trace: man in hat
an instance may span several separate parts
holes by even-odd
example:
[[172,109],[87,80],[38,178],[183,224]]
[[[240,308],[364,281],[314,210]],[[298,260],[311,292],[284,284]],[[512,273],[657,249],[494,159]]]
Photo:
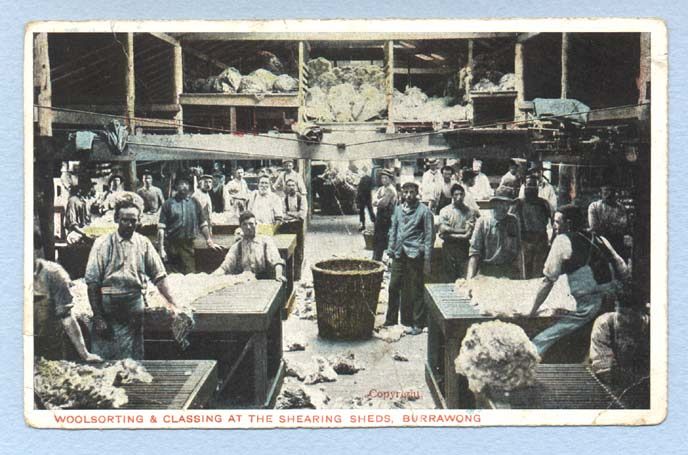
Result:
[[256,219],[259,224],[277,224],[281,222],[283,218],[283,200],[270,190],[270,178],[263,174],[258,181],[258,189],[250,194],[248,202],[248,210],[254,214]]
[[509,166],[509,170],[501,179],[500,183],[500,187],[508,188],[511,192],[511,197],[516,197],[519,191],[521,183],[521,179],[519,173],[520,167],[518,162],[514,160],[511,160]]
[[509,212],[519,219],[526,278],[528,279],[542,276],[542,272],[549,248],[548,229],[552,220],[550,207],[547,201],[538,196],[538,182],[535,176],[531,175],[526,179],[525,188],[525,194],[523,199],[516,199]]
[[435,158],[427,160],[428,169],[426,171],[423,175],[421,184],[422,196],[421,201],[430,208],[442,184],[442,175],[439,169],[439,160]]
[[389,289],[389,301],[385,321],[385,327],[398,324],[399,313],[401,313],[401,324],[411,328],[409,333],[413,335],[421,334],[426,324],[426,309],[423,296],[424,275],[429,275],[433,245],[434,218],[429,208],[419,202],[418,198],[419,188],[416,182],[407,182],[402,185],[403,203],[395,207],[389,232],[388,255],[392,259]]
[[431,206],[430,207],[434,214],[439,214],[443,208],[452,204],[453,197],[452,194],[452,188],[458,183],[454,177],[454,169],[448,165],[441,168],[442,184],[436,189],[438,190],[433,199]]
[[142,208],[135,199],[133,193],[128,193],[118,199],[115,208],[115,221],[119,224],[116,232],[99,237],[95,242],[90,252],[84,278],[88,288],[88,299],[93,311],[93,331],[92,344],[93,352],[106,360],[131,359],[140,360],[144,359],[144,341],[143,326],[144,304],[143,293],[149,280],[154,284],[170,304],[170,312],[176,312],[176,304],[166,281],[167,274],[161,258],[147,238],[135,232],[139,221]]
[[493,191],[489,182],[488,178],[482,171],[482,160],[474,159],[472,165],[472,169],[475,174],[475,182],[473,190],[472,189],[473,194],[477,200],[484,200],[488,199],[493,195]]
[[[546,200],[550,206],[551,212],[551,216],[553,216],[556,210],[558,203],[556,190],[543,175],[543,166],[539,163],[535,163],[527,170],[527,176],[533,176],[537,179],[538,185],[538,196],[541,198]],[[525,185],[521,185],[518,198],[525,198]]]
[[373,260],[381,261],[385,250],[388,245],[389,231],[391,224],[392,215],[397,202],[397,193],[393,184],[394,174],[389,169],[382,169],[379,173],[382,186],[377,189],[373,198],[372,204],[377,210],[374,224],[373,253]]
[[250,192],[246,181],[244,178],[244,169],[241,167],[237,167],[234,172],[234,178],[225,184],[223,193],[224,205],[224,211],[233,213],[238,218],[241,213],[245,210]]
[[207,174],[203,174],[199,179],[198,187],[191,197],[196,200],[200,206],[203,213],[203,217],[207,220],[210,228],[210,216],[213,211],[212,202],[210,195],[210,190],[212,189],[213,177]]
[[605,183],[601,188],[601,199],[590,204],[588,208],[588,222],[591,230],[596,234],[605,238],[609,241],[616,251],[625,257],[626,250],[624,242],[624,237],[628,231],[628,217],[625,207],[616,199],[616,189],[611,183]]
[[200,231],[205,239],[209,248],[219,251],[223,248],[213,242],[208,226],[209,220],[205,217],[201,206],[198,201],[189,196],[190,186],[187,177],[178,177],[175,183],[176,194],[162,204],[158,226],[158,246],[161,258],[168,261],[171,271],[186,274],[195,272],[195,263],[193,242]]
[[143,172],[142,177],[143,187],[137,190],[137,194],[144,200],[144,213],[156,213],[164,203],[165,200],[162,192],[160,188],[153,186],[153,174],[147,170]]
[[457,279],[465,276],[466,266],[468,259],[469,241],[471,237],[476,220],[480,216],[478,212],[465,205],[464,201],[465,191],[461,185],[455,183],[451,189],[452,203],[439,211],[439,236],[443,241],[442,251],[445,276],[445,282],[453,282]]
[[520,229],[518,219],[508,212],[513,200],[503,188],[498,188],[496,193],[489,201],[492,208],[491,213],[479,218],[474,229],[470,242],[467,278],[474,278],[479,271],[483,275],[503,278],[524,279]]
[[91,189],[92,184],[90,179],[84,178],[80,179],[78,185],[74,186],[70,189],[70,196],[67,203],[65,215],[65,221],[64,225],[67,233],[67,243],[72,244],[76,243],[83,239],[88,237],[82,229],[91,222],[91,216],[86,198]]
[[297,190],[299,194],[306,195],[306,187],[302,178],[294,169],[294,161],[290,159],[286,160],[283,160],[283,169],[277,178],[273,187],[276,194],[281,197],[283,196],[286,190],[286,184],[287,180],[293,180],[297,185]]

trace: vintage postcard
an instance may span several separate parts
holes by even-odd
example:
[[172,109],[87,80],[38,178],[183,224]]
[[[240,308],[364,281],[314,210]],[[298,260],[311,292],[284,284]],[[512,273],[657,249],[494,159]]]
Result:
[[25,196],[24,395],[26,424],[43,428],[241,428],[547,425],[651,425],[663,422],[667,412],[667,31],[663,21],[646,19],[505,20],[111,21],[30,23],[25,34]]

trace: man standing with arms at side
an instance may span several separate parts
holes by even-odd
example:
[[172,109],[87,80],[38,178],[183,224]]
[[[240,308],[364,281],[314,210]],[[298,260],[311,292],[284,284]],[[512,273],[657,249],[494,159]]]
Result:
[[150,214],[158,212],[165,200],[162,191],[157,187],[153,186],[153,177],[151,171],[144,171],[143,176],[142,174],[143,187],[138,190],[137,193],[144,201],[144,213],[148,213]]
[[250,192],[246,181],[244,178],[244,169],[241,167],[237,167],[234,173],[234,178],[225,184],[223,192],[224,204],[224,212],[231,212],[238,218],[241,213],[246,210],[247,203]]
[[446,282],[454,282],[457,278],[465,277],[468,258],[469,242],[472,234],[476,219],[480,216],[478,212],[466,206],[463,201],[466,190],[456,182],[451,189],[452,203],[441,210],[439,214],[439,235],[443,242],[442,250],[443,258],[443,264]]
[[359,216],[360,224],[359,231],[365,231],[365,211],[367,210],[371,221],[374,225],[376,218],[373,210],[372,201],[373,180],[369,172],[367,165],[361,165],[361,171],[362,175],[357,186],[356,201],[359,211]]
[[523,199],[517,199],[509,211],[519,219],[520,226],[526,279],[541,277],[546,258],[549,250],[548,242],[548,227],[551,221],[551,210],[547,201],[538,196],[538,183],[536,177],[531,175],[527,179],[525,185],[525,195]]
[[208,221],[210,229],[210,216],[213,211],[212,202],[210,194],[210,190],[212,189],[213,181],[213,176],[205,174],[200,177],[198,188],[191,197],[197,201],[201,208],[204,219]]
[[403,203],[395,208],[389,233],[388,255],[392,260],[389,288],[389,302],[386,317],[385,326],[396,325],[401,312],[401,324],[411,328],[409,334],[414,335],[421,334],[426,324],[427,313],[423,297],[424,276],[430,274],[431,258],[433,246],[433,228],[434,220],[431,211],[423,204],[419,203],[419,188],[415,182],[407,182],[402,187]]
[[94,353],[107,360],[130,358],[141,361],[144,357],[144,343],[143,327],[144,305],[143,294],[148,280],[155,284],[161,293],[170,303],[170,311],[175,312],[176,304],[167,285],[165,268],[161,259],[148,239],[135,231],[140,218],[141,209],[131,197],[121,196],[115,206],[115,221],[119,224],[116,232],[100,237],[96,240],[90,253],[84,279],[88,287],[88,296],[93,312],[93,329],[92,348]]
[[204,218],[200,204],[194,199],[189,196],[190,185],[186,178],[180,176],[175,183],[176,193],[163,204],[158,225],[158,246],[161,258],[168,261],[171,270],[177,273],[187,274],[195,272],[195,264],[193,242],[199,231],[200,231],[207,242],[208,247],[215,250],[223,249],[214,243],[211,238],[208,226],[209,221]]
[[397,201],[397,194],[393,184],[393,173],[386,169],[379,171],[382,186],[378,188],[373,199],[373,204],[377,209],[376,218],[374,227],[373,250],[373,260],[382,261],[383,254],[388,245],[389,233],[393,211]]
[[427,206],[432,210],[435,198],[442,184],[442,175],[439,169],[439,160],[435,158],[427,160],[428,170],[423,174],[420,189],[422,192],[421,202]]
[[297,192],[297,183],[292,180],[286,180],[286,194],[284,200],[284,223],[281,228],[281,232],[296,233],[297,237],[297,243],[294,255],[294,281],[300,280],[301,276],[301,270],[304,258],[305,234],[305,222],[308,212],[308,205],[307,198]]

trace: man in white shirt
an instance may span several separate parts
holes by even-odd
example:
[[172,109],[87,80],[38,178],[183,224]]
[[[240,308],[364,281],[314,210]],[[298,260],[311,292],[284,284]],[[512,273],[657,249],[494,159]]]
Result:
[[212,275],[237,274],[251,272],[255,274],[258,279],[275,279],[282,282],[286,281],[284,274],[284,263],[272,238],[267,236],[256,236],[258,220],[249,210],[241,214],[239,221],[243,238],[231,246],[225,258],[219,268]]
[[283,218],[283,201],[270,190],[270,178],[267,176],[260,176],[258,184],[258,190],[251,193],[248,202],[248,210],[254,214],[256,219],[259,224],[277,224],[281,222]]
[[244,169],[238,166],[234,173],[234,178],[224,185],[223,195],[225,212],[233,212],[237,218],[245,210],[249,195],[249,189],[246,181],[244,178]]
[[439,160],[434,158],[427,161],[428,166],[428,170],[423,174],[421,186],[421,194],[422,192],[421,202],[430,207],[442,184],[442,175],[439,169]]
[[273,187],[275,192],[278,196],[282,196],[286,191],[286,182],[289,180],[293,180],[296,184],[298,193],[302,195],[306,195],[306,187],[302,178],[294,169],[294,160],[283,160],[283,170],[277,178]]
[[200,205],[205,219],[209,222],[211,214],[213,210],[212,205],[212,201],[209,193],[212,188],[213,180],[212,176],[205,174],[200,177],[197,190],[193,193],[192,198],[196,200]]
[[473,170],[476,174],[474,187],[473,192],[477,200],[485,200],[491,198],[494,193],[489,182],[488,178],[485,174],[481,172],[482,166],[482,161],[474,158],[473,163]]

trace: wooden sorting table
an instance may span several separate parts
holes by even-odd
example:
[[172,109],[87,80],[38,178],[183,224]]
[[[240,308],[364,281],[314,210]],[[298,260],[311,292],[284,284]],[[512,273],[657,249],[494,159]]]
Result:
[[588,366],[581,364],[541,364],[537,366],[536,382],[533,386],[505,393],[495,393],[491,392],[476,394],[477,407],[491,409],[622,409],[626,406],[614,393],[610,388],[599,381],[594,375]]
[[144,383],[136,382],[122,386],[126,391],[129,401],[123,409],[179,409],[179,410],[208,408],[217,386],[217,362],[212,360],[145,360],[141,362],[145,368],[153,377],[152,383]]
[[[197,272],[211,273],[219,267],[224,259],[228,249],[236,240],[236,236],[223,234],[213,236],[213,241],[226,249],[223,251],[216,251],[209,249],[205,240],[206,239],[198,238],[194,241],[194,252]],[[272,237],[285,264],[284,272],[287,279],[286,286],[286,296],[284,309],[281,313],[286,316],[288,308],[293,304],[295,297],[294,289],[295,273],[295,253],[297,242],[297,235],[293,234],[277,234]]]
[[[212,359],[218,361],[218,393],[223,394],[231,380],[245,385],[250,382],[250,407],[263,408],[272,407],[281,387],[284,376],[284,363],[282,357],[282,321],[279,313],[283,306],[284,292],[282,284],[273,280],[258,280],[221,289],[197,300],[193,303],[195,325],[189,337],[190,345],[185,351],[180,351],[169,332],[160,331],[157,327],[146,327],[146,358],[169,358],[173,356],[188,359]],[[246,360],[251,367],[241,370]]]
[[[468,388],[467,378],[455,372],[454,360],[459,354],[460,346],[468,328],[473,324],[498,319],[519,325],[529,337],[533,337],[556,321],[556,317],[516,318],[506,318],[480,314],[475,307],[470,304],[470,300],[458,296],[454,290],[454,284],[426,284],[424,296],[428,311],[428,333],[427,356],[425,371],[426,380],[437,406],[444,408],[475,408],[475,398]],[[587,326],[557,342],[548,352],[543,360],[546,363],[581,363],[585,358],[589,349],[590,333],[592,326],[592,320]]]

